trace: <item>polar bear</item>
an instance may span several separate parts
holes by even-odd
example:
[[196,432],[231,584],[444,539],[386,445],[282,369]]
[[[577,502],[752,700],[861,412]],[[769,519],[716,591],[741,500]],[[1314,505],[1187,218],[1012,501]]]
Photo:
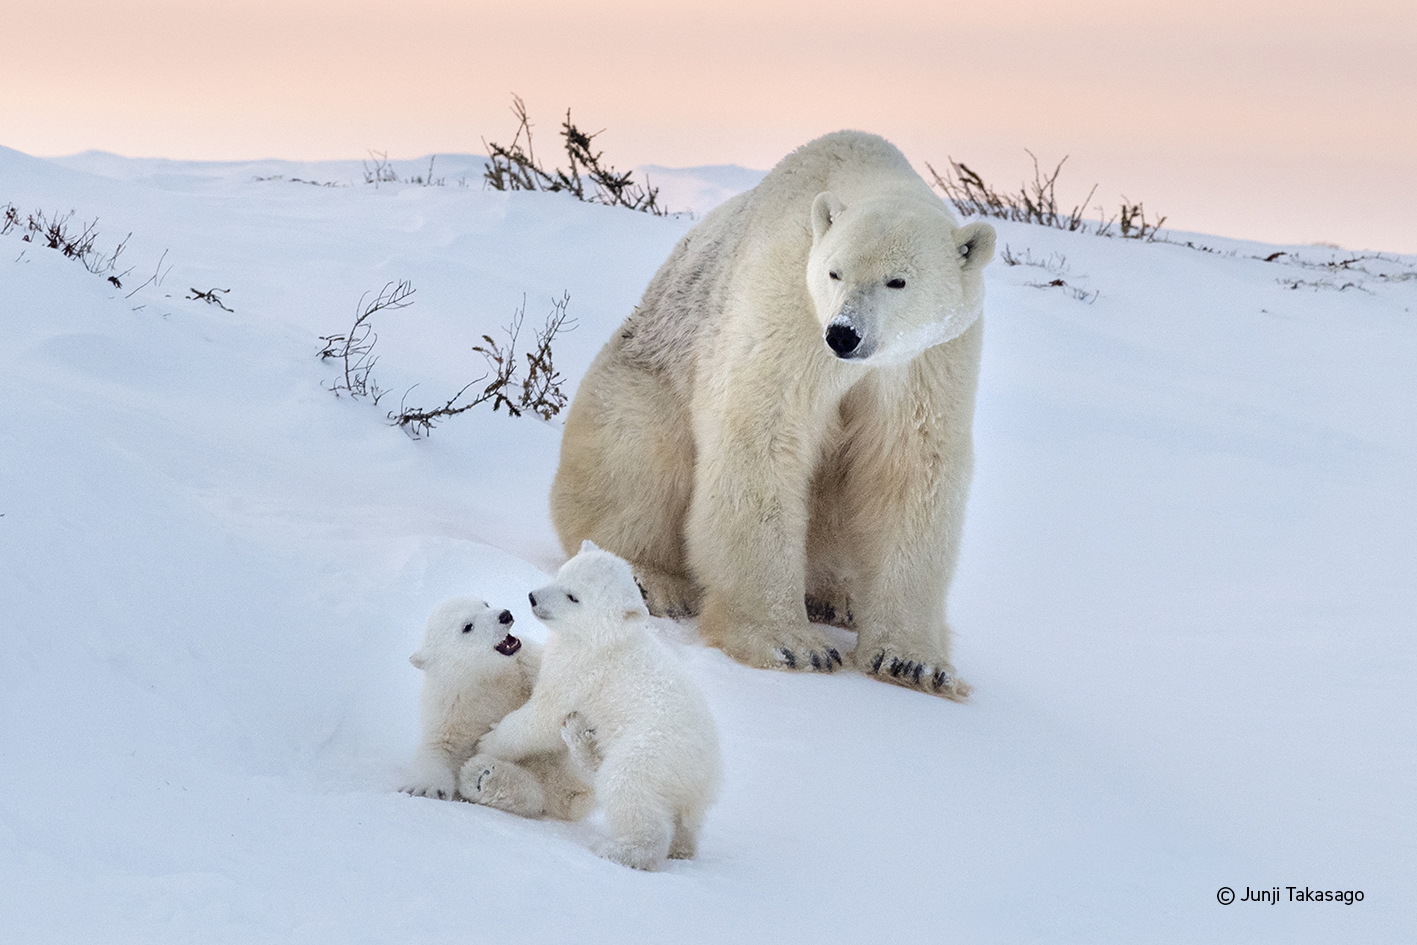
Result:
[[[529,594],[534,613],[550,628],[540,677],[529,702],[503,719],[478,745],[478,754],[516,761],[566,745],[581,768],[594,770],[595,797],[603,806],[611,840],[600,852],[606,858],[637,869],[654,870],[667,858],[694,857],[700,828],[717,792],[721,767],[717,730],[705,698],[676,660],[648,630],[648,614],[628,563],[588,542],[558,572],[553,583]],[[582,748],[588,738],[594,750]]]
[[594,805],[588,781],[577,772],[594,764],[594,743],[582,729],[567,734],[574,739],[580,756],[573,760],[565,750],[554,750],[526,759],[521,766],[473,756],[476,743],[498,721],[529,699],[539,671],[541,651],[535,643],[512,636],[513,615],[507,610],[495,611],[485,601],[462,597],[442,603],[428,619],[422,646],[409,660],[424,673],[421,695],[422,738],[407,782],[400,790],[414,795],[453,799],[457,796],[523,816],[547,815],[567,820],[580,820]]
[[755,187],[714,210],[681,240],[650,283],[639,305],[595,358],[569,409],[551,501],[552,518],[566,553],[588,538],[630,561],[653,614],[698,615],[704,639],[751,666],[831,671],[843,662],[837,648],[813,620],[856,630],[855,666],[892,682],[963,701],[971,688],[956,676],[944,606],[958,552],[973,461],[971,428],[981,351],[982,270],[993,254],[995,231],[979,221],[963,227],[893,145],[874,135],[844,130],[818,139],[790,154]]

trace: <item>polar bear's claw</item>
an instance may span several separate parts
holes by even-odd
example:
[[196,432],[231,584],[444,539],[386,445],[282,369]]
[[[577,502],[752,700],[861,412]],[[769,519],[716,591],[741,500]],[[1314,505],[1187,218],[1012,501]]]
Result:
[[[834,648],[829,648],[824,651],[811,650],[806,652],[804,662],[810,664],[811,671],[829,673],[834,672],[837,666],[844,665],[838,650]],[[794,651],[786,647],[778,647],[775,652],[781,667],[791,670],[799,669],[799,658]],[[804,664],[801,668],[806,668]]]
[[956,701],[965,701],[972,691],[972,687],[957,676],[950,667],[925,660],[893,655],[884,650],[877,650],[867,664],[866,673],[895,684],[944,697]]

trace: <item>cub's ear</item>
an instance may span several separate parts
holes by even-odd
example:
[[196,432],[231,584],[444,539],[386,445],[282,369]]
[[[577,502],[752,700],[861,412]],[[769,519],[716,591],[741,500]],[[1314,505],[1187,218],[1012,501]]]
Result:
[[997,234],[992,226],[983,222],[976,222],[955,230],[954,240],[960,259],[963,271],[974,271],[980,269],[989,262],[993,255]]
[[825,191],[818,194],[813,202],[811,213],[814,245],[820,241],[835,220],[846,207],[830,191]]
[[602,550],[590,540],[588,539],[583,540],[580,550],[581,554],[588,551],[598,551]]
[[427,663],[427,655],[421,650],[409,656],[409,660],[412,665],[421,670],[425,668]]

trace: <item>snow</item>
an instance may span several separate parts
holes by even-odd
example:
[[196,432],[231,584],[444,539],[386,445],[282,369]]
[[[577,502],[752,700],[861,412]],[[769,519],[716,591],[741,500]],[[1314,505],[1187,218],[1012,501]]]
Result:
[[[656,622],[711,699],[725,748],[725,794],[709,816],[699,857],[651,875],[624,870],[589,852],[596,825],[524,821],[474,805],[409,798],[393,790],[416,745],[418,674],[408,663],[433,605],[469,593],[513,610],[520,632],[540,636],[525,598],[562,560],[545,508],[561,427],[479,407],[412,441],[384,419],[399,398],[432,407],[481,372],[473,346],[525,304],[529,327],[566,291],[577,327],[556,343],[556,364],[572,387],[692,219],[581,204],[563,195],[481,191],[480,158],[438,157],[445,187],[363,183],[361,162],[180,163],[91,153],[47,161],[0,148],[0,203],[98,220],[103,252],[130,231],[121,290],[49,248],[0,235],[0,719],[0,940],[21,942],[764,941],[1198,942],[1403,942],[1417,937],[1414,671],[1417,384],[1417,257],[1366,258],[1323,247],[1274,247],[1185,233],[1151,244],[997,222],[1000,249],[1051,266],[990,264],[975,484],[951,610],[959,667],[977,693],[964,707],[845,673],[824,677],[752,671],[697,643],[690,626]],[[361,296],[402,278],[417,287],[414,306],[376,316],[379,404],[334,397],[320,336],[348,330]],[[743,168],[653,169],[672,207],[700,211],[757,178]],[[1217,904],[1216,890],[1280,887],[1364,890],[1362,903]],[[187,296],[218,287],[230,311]],[[395,162],[401,178],[423,173],[426,161]]]

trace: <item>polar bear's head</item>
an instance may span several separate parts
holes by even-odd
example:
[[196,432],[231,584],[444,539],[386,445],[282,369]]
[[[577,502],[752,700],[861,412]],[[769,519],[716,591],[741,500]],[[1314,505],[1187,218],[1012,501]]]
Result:
[[480,663],[498,665],[521,650],[521,641],[510,633],[515,618],[508,610],[494,610],[484,601],[472,598],[457,598],[441,604],[428,619],[423,646],[410,657],[410,662],[420,670],[433,671],[445,666],[466,666]]
[[623,559],[585,540],[579,553],[561,567],[552,583],[528,594],[533,613],[555,631],[600,641],[614,638],[628,626],[649,615],[630,567]]
[[823,343],[841,360],[878,365],[903,363],[932,346],[955,339],[973,324],[982,310],[983,293],[982,270],[993,254],[995,230],[982,221],[958,228],[942,204],[938,208],[913,197],[885,195],[847,207],[832,193],[824,191],[815,198],[811,210],[813,238],[807,269],[808,286],[823,333]]

